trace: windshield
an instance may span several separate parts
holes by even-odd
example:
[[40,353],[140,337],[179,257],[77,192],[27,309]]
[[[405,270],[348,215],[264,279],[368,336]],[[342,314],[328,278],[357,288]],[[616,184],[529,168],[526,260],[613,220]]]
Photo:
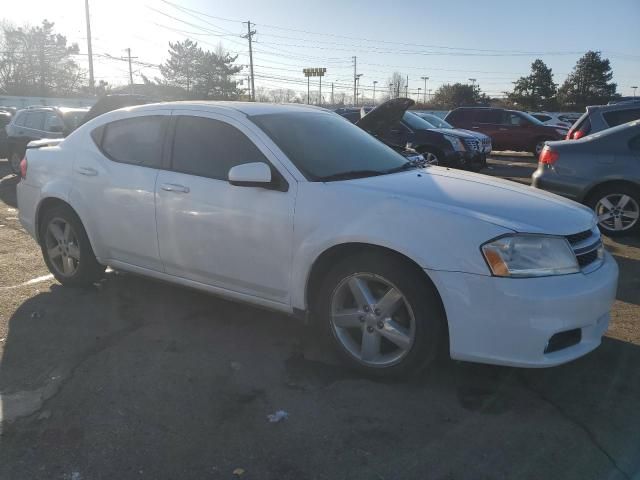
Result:
[[436,128],[435,126],[430,123],[426,120],[411,112],[405,112],[404,117],[403,115],[403,120],[408,126],[414,130],[424,130]]
[[402,167],[408,163],[404,157],[356,126],[346,121],[338,115],[319,112],[294,112],[253,116],[252,120],[270,137],[304,175],[309,181],[325,181],[385,174]]
[[530,114],[526,112],[518,112],[520,115],[524,117],[529,121],[534,124],[539,125],[544,125],[543,122],[542,122]]
[[418,114],[422,119],[435,126],[436,128],[453,129],[454,127],[450,124],[444,120],[435,115],[431,114],[421,113],[423,114]]

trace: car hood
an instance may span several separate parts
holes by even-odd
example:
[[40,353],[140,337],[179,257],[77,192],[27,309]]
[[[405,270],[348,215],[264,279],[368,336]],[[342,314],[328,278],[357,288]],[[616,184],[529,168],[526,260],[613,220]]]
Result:
[[401,120],[404,114],[411,106],[415,104],[413,100],[406,98],[397,98],[385,102],[362,116],[356,123],[357,126],[373,134],[376,134],[389,128]]
[[470,132],[465,130],[460,129],[440,128],[434,128],[428,130],[439,133],[459,138],[478,138]]
[[346,185],[352,188],[369,190],[395,198],[423,202],[427,208],[439,208],[448,210],[453,214],[476,218],[517,232],[562,235],[569,235],[589,230],[595,226],[595,216],[591,210],[577,203],[544,191],[520,185],[513,182],[478,174],[440,167],[429,167],[425,169],[335,183]]

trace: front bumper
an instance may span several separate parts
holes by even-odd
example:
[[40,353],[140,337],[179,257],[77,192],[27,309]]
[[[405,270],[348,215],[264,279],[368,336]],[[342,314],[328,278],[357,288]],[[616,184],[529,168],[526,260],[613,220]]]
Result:
[[[581,273],[570,275],[538,278],[512,279],[453,272],[427,271],[441,294],[448,321],[450,342],[450,351],[452,359],[519,367],[550,367],[576,359],[600,346],[602,336],[607,330],[610,318],[610,311],[616,295],[618,272],[617,264],[609,253],[605,253],[605,260],[600,268],[588,274]],[[554,334],[580,329],[581,337],[578,343],[550,353],[544,353],[549,341]]]

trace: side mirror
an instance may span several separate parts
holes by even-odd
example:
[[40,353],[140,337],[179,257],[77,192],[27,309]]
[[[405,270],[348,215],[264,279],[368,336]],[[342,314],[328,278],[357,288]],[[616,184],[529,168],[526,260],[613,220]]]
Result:
[[260,162],[253,162],[232,167],[228,173],[228,180],[231,185],[249,187],[261,187],[265,188],[272,184],[271,168],[266,163]]

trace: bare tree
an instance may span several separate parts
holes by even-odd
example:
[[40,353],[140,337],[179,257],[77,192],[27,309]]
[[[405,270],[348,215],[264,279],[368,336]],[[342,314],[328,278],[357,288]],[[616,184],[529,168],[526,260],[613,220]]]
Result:
[[392,74],[392,76],[388,79],[387,83],[390,87],[390,94],[391,98],[399,98],[403,93],[405,88],[406,80],[404,75],[397,71]]

